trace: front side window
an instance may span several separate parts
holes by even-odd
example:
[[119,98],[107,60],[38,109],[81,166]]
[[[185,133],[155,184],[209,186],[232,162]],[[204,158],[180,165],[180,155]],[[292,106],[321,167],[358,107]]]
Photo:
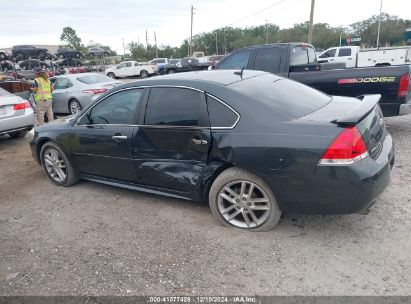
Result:
[[309,64],[314,63],[316,62],[316,58],[315,51],[313,48],[304,46],[297,46],[292,49],[291,60],[290,66],[295,66]]
[[82,125],[87,124],[87,125],[100,124],[123,124],[130,125],[135,123],[138,113],[141,98],[144,91],[143,89],[132,89],[118,92],[106,98],[88,111],[83,115],[78,124]]
[[132,63],[130,62],[126,62],[125,66],[128,67],[132,67]]
[[180,126],[199,126],[200,118],[201,118],[202,102],[201,96],[199,92],[193,90],[177,88],[152,88],[149,96],[146,110],[145,121],[145,125],[157,125]]
[[124,63],[120,63],[117,67],[117,69],[123,68],[127,65]]
[[281,49],[279,48],[261,48],[256,51],[256,54],[254,64],[254,69],[257,70],[275,73],[280,71],[281,53]]
[[343,48],[339,50],[338,58],[339,57],[351,56],[351,49],[349,48]]
[[336,49],[331,49],[321,55],[320,58],[336,57],[335,56],[336,52]]
[[236,53],[232,55],[227,57],[225,60],[221,61],[217,68],[220,69],[238,69],[247,68],[251,53],[251,50],[244,50]]

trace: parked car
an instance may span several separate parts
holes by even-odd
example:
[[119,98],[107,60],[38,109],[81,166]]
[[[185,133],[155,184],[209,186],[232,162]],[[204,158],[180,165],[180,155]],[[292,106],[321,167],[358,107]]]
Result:
[[194,58],[184,58],[174,62],[170,63],[164,66],[164,70],[163,74],[168,74],[184,72],[203,70],[207,70],[208,68],[211,64],[211,62],[199,62],[199,60]]
[[307,86],[266,72],[229,70],[223,71],[183,73],[137,81],[120,85],[99,98],[76,116],[56,123],[35,128],[30,145],[34,158],[41,164],[46,175],[57,186],[70,186],[82,179],[173,197],[209,202],[213,215],[221,225],[257,231],[271,230],[278,222],[282,213],[331,214],[346,214],[366,211],[389,183],[391,169],[394,164],[394,151],[392,138],[385,126],[378,103],[379,95],[366,96],[361,99],[329,96]]
[[31,70],[20,70],[18,71],[11,71],[7,74],[9,75],[15,80],[27,81],[28,80],[34,80],[35,78],[35,73]]
[[[0,87],[0,135],[7,134],[14,138],[21,138],[26,136],[27,132],[33,128],[35,123],[35,117],[34,112],[29,102],[21,97],[13,94]],[[27,97],[30,96],[28,92]]]
[[148,62],[151,64],[155,65],[164,64],[168,64],[170,60],[171,59],[165,58],[155,58],[150,61]]
[[121,83],[101,74],[93,73],[85,73],[81,74],[69,74],[50,78],[54,88],[52,95],[53,95],[53,110],[55,113],[70,114],[74,114],[78,113],[91,102],[92,98],[95,98],[99,95],[104,93],[115,86]]
[[78,67],[83,65],[80,61],[73,58],[66,58],[62,60],[57,60],[56,63],[59,67]]
[[83,57],[83,54],[81,52],[74,49],[68,48],[59,48],[55,55],[56,55],[56,57],[60,59],[71,58],[79,58]]
[[318,60],[319,63],[339,62],[346,64],[346,68],[361,67],[384,66],[397,65],[401,65],[409,63],[411,64],[411,47],[398,47],[374,49],[362,49],[358,46],[346,46],[342,47],[336,47],[328,49],[319,55]]
[[92,57],[97,56],[109,56],[110,54],[110,52],[103,48],[99,47],[92,47],[87,50],[86,56]]
[[382,94],[380,103],[384,116],[406,115],[411,113],[411,84],[410,79],[411,65],[384,67],[356,68],[349,69],[327,70],[322,71],[316,57],[314,48],[310,44],[298,43],[274,43],[276,44],[254,46],[240,49],[225,57],[216,65],[216,69],[243,69],[259,70],[273,73],[296,80],[331,95],[349,96],[354,97],[369,94]]
[[122,62],[116,66],[109,68],[105,70],[105,74],[110,77],[115,79],[117,78],[130,77],[139,76],[142,78],[146,78],[150,76],[154,75],[158,73],[158,69],[156,65],[148,64],[144,63],[140,63],[136,61],[126,61]]
[[4,71],[2,72],[7,73],[9,71],[11,71],[15,69],[13,65],[9,62],[5,61],[0,63],[0,71]]
[[11,56],[11,52],[9,51],[4,50],[0,50],[0,61],[2,61],[7,60],[12,58],[10,58]]
[[20,69],[25,70],[32,70],[32,69],[40,67],[40,68],[45,69],[50,68],[50,65],[43,61],[41,61],[33,59],[28,59],[30,60],[25,60],[19,63],[18,65]]
[[30,57],[35,59],[37,58],[41,60],[47,59],[49,54],[48,50],[44,48],[40,48],[30,45],[15,45],[17,46],[13,46],[11,51],[12,53],[12,57],[13,61],[19,61]]

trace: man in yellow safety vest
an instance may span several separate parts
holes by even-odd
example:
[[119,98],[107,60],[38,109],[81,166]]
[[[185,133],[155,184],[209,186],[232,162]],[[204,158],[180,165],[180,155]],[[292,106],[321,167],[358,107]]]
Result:
[[41,125],[44,124],[44,115],[46,114],[49,122],[54,120],[52,108],[52,94],[53,88],[51,83],[46,72],[39,68],[35,70],[36,77],[33,84],[32,90],[35,94],[36,109],[37,121],[37,125]]

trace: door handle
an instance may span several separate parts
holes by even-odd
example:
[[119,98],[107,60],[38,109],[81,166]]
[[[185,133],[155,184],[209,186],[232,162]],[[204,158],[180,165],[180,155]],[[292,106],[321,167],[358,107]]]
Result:
[[120,142],[126,140],[127,140],[127,136],[123,135],[115,135],[111,137],[113,138],[112,139],[116,142]]
[[192,141],[194,144],[199,145],[206,145],[208,142],[205,140],[197,138],[193,138]]

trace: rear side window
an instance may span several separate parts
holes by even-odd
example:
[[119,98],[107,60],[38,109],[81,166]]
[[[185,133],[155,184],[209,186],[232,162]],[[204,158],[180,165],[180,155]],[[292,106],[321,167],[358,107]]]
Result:
[[343,48],[339,50],[338,57],[351,56],[351,49],[349,48]]
[[149,96],[146,110],[145,121],[145,125],[157,125],[180,126],[199,126],[201,118],[202,100],[200,93],[193,90],[177,88],[152,88]]
[[112,82],[113,80],[113,79],[107,76],[103,75],[95,74],[97,75],[93,75],[78,77],[77,80],[85,84],[92,84],[108,82]]
[[212,128],[230,128],[234,127],[236,123],[239,118],[238,114],[226,105],[211,96],[207,95],[207,103],[209,115],[210,124]]
[[284,79],[277,79],[274,75],[267,74],[257,77],[249,78],[249,79],[231,84],[229,87],[249,98],[250,102],[254,102],[258,104],[262,104],[267,111],[271,111],[279,121],[284,121],[301,117],[311,113],[323,107],[331,101],[331,97],[319,91],[292,80]]
[[254,69],[269,72],[275,73],[280,71],[281,53],[281,49],[277,48],[260,48],[262,49],[257,49],[255,58],[254,63]]
[[236,53],[227,57],[226,58],[225,60],[221,61],[217,68],[220,69],[238,69],[247,68],[251,53],[251,50],[244,50]]

